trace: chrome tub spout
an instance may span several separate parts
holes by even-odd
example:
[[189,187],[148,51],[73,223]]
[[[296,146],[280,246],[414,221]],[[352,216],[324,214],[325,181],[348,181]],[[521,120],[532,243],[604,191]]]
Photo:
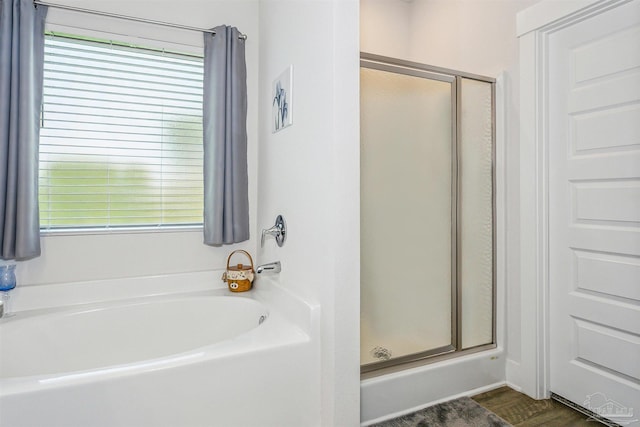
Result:
[[281,271],[281,265],[280,261],[276,261],[276,262],[269,263],[261,265],[256,268],[256,272],[257,274],[268,273],[280,273]]

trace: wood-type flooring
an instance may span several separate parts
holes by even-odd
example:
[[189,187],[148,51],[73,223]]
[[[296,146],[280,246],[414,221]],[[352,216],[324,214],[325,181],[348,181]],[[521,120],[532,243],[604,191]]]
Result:
[[554,427],[600,427],[604,425],[590,418],[586,415],[552,399],[535,400],[506,386],[471,397],[475,401],[496,414],[503,419],[516,427],[533,427],[537,426]]

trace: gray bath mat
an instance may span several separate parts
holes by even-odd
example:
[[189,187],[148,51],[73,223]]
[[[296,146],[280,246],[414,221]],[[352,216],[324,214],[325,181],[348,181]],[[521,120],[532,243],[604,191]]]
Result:
[[492,412],[484,408],[468,397],[461,398],[439,404],[393,419],[382,422],[374,425],[376,427],[507,427],[512,426]]

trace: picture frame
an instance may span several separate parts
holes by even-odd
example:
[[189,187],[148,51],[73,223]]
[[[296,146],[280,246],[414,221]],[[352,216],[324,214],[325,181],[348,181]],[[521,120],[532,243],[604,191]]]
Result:
[[293,124],[292,117],[292,103],[293,95],[292,91],[293,69],[291,64],[273,81],[272,88],[272,133],[275,133]]

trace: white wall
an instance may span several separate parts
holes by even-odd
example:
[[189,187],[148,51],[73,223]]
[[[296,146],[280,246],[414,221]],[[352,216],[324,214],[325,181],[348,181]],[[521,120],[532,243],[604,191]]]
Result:
[[[518,52],[516,33],[516,14],[539,0],[415,0],[409,3],[403,1],[361,0],[361,44],[364,51],[494,77],[504,72],[504,129],[506,176],[505,184],[506,214],[506,311],[506,344],[507,354],[506,379],[518,388],[521,351],[520,335],[519,240],[519,154],[518,139],[519,135]],[[388,16],[381,26],[380,20],[365,21],[368,16]]]
[[360,50],[363,52],[399,58],[408,58],[410,53],[410,16],[413,5],[409,2],[398,0],[360,0]]
[[539,0],[415,0],[411,19],[411,48],[410,59],[431,64],[495,77],[503,71],[517,75],[517,62],[516,13]]
[[[259,262],[279,260],[283,263],[280,283],[297,294],[321,303],[322,319],[322,345],[321,364],[322,386],[322,415],[319,425],[334,426],[354,426],[359,424],[359,217],[358,4],[356,0],[262,0],[260,8],[260,126],[258,190],[258,229],[270,227],[278,214],[282,214],[287,222],[288,234],[284,246],[280,249],[271,238],[258,253]],[[271,94],[272,82],[290,63],[293,67],[292,125],[275,134],[271,133]]]
[[[258,58],[259,35],[258,26],[258,0],[186,0],[179,2],[167,0],[112,1],[88,0],[57,0],[55,4],[65,4],[83,8],[204,28],[209,28],[222,24],[234,25],[247,34],[246,49],[248,76],[248,151],[251,240],[238,245],[211,248],[202,244],[202,231],[100,234],[88,235],[47,235],[42,238],[42,256],[19,264],[17,271],[19,286],[116,278],[223,269],[229,252],[238,247],[255,253],[257,243],[256,234],[257,188]],[[50,7],[47,22],[48,29],[87,34],[99,29],[113,33],[118,40],[130,40],[129,34],[135,33],[140,44],[157,45],[159,40],[174,40],[181,44],[177,49],[201,52],[202,33],[169,29],[164,27],[78,14]],[[219,280],[217,273],[211,280]]]

